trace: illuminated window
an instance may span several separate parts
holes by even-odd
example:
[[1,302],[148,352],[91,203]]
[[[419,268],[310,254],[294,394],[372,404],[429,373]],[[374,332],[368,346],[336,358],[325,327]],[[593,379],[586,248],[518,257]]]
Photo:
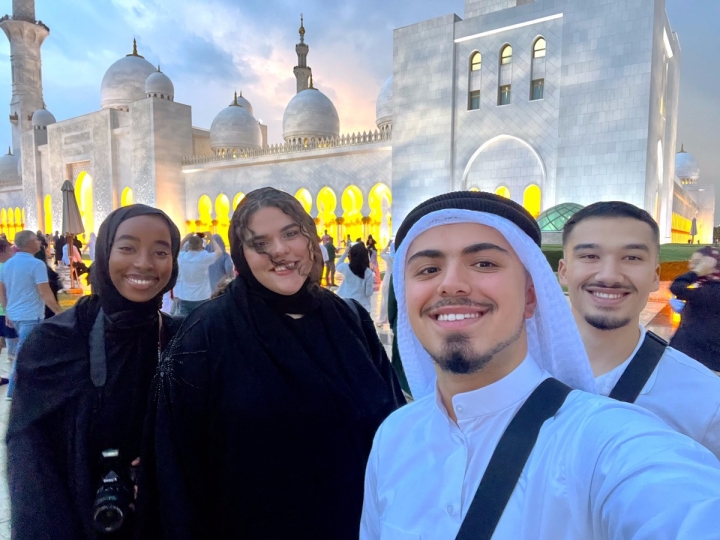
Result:
[[481,69],[482,65],[482,57],[481,53],[477,52],[476,52],[471,56],[470,65],[470,70],[473,71],[478,71]]
[[240,192],[234,196],[232,205],[233,211],[237,208],[238,204],[244,199],[245,195],[244,193]]
[[312,196],[308,189],[302,188],[295,193],[295,198],[300,202],[304,209],[306,213],[310,214],[312,207]]
[[525,189],[523,197],[523,206],[535,219],[541,214],[541,189],[536,185],[532,184]]
[[510,198],[510,189],[504,186],[501,186],[497,188],[495,192],[496,194],[505,198]]
[[531,83],[530,100],[532,101],[544,99],[545,75],[546,40],[542,37],[540,37],[534,42],[533,49],[531,67]]
[[512,59],[513,51],[512,47],[509,45],[507,45],[502,49],[501,54],[501,65],[507,65],[512,63]]
[[127,186],[123,191],[121,195],[121,207],[128,206],[134,204],[134,197],[133,190]]
[[52,209],[52,199],[51,195],[46,195],[44,201],[44,210],[45,232],[48,234],[52,234],[53,230]]
[[546,40],[542,37],[537,39],[533,47],[533,58],[544,58],[546,55]]

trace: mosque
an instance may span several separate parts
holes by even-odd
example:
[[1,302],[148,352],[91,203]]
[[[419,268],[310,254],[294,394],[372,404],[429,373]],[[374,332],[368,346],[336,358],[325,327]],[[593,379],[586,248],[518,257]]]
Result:
[[492,191],[523,204],[540,221],[549,242],[576,208],[598,200],[621,199],[647,209],[660,223],[663,242],[687,242],[694,231],[701,242],[711,241],[715,194],[711,182],[701,183],[697,161],[683,150],[675,156],[681,48],[664,12],[664,0],[611,0],[600,4],[586,0],[465,0],[465,20],[452,14],[394,30],[394,71],[379,91],[375,124],[362,133],[343,133],[335,105],[314,83],[302,19],[297,43],[296,92],[283,113],[283,144],[268,145],[267,127],[258,121],[248,96],[235,94],[207,129],[193,126],[191,106],[174,101],[174,86],[168,75],[141,55],[137,47],[109,67],[100,83],[101,109],[59,121],[44,107],[40,47],[51,31],[36,17],[34,0],[12,0],[12,15],[0,18],[0,26],[10,41],[12,73],[11,144],[7,155],[0,157],[0,230],[12,238],[18,229],[60,230],[62,215],[61,183],[69,179],[74,185],[87,233],[95,230],[112,209],[135,202],[161,207],[186,231],[213,230],[226,237],[232,211],[245,193],[262,186],[273,186],[295,195],[319,226],[337,238],[376,236],[383,245],[412,206],[433,195],[457,189]]

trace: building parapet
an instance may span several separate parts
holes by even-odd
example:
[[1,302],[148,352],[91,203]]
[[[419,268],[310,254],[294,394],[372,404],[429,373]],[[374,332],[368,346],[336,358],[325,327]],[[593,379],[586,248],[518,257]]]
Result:
[[345,147],[359,146],[392,140],[392,130],[376,130],[362,133],[344,135],[334,138],[315,140],[299,143],[288,143],[269,145],[257,150],[238,150],[232,153],[188,156],[183,158],[182,164],[185,165],[242,160],[250,158],[279,155]]

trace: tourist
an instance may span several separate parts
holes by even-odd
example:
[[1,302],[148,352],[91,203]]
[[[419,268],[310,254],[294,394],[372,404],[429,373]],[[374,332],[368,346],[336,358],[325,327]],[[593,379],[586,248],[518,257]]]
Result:
[[378,249],[376,247],[376,242],[372,235],[369,235],[367,239],[366,246],[368,250],[374,249]]
[[204,250],[203,238],[193,233],[188,233],[181,242],[181,251],[178,257],[179,273],[176,285],[174,289],[175,305],[173,315],[179,317],[185,317],[201,304],[209,299],[214,289],[210,288],[209,268],[216,261],[221,258],[223,252],[220,246],[212,236],[208,235],[213,252],[209,253]]
[[[58,300],[58,293],[62,288],[61,280],[57,272],[54,271],[49,265],[48,260],[51,260],[51,249],[49,245],[45,245],[45,247],[40,249],[34,256],[37,259],[44,263],[46,267],[48,280],[48,284],[56,301]],[[52,310],[46,305],[44,319],[51,318],[54,314]]]
[[329,257],[328,250],[321,240],[319,243],[319,249],[320,249],[323,262],[323,271],[321,275],[321,284],[322,282],[322,275],[325,275],[325,283],[327,287],[329,284],[327,273],[327,264]]
[[[151,381],[155,373],[159,351],[170,340],[174,327],[173,319],[157,311],[162,293],[173,285],[177,272],[176,260],[180,239],[179,231],[161,210],[142,205],[131,205],[113,211],[100,226],[97,243],[97,258],[92,271],[93,294],[81,298],[73,308],[41,324],[19,353],[18,382],[7,433],[8,467],[12,535],[18,540],[52,539],[69,540],[105,538],[129,539],[134,537],[132,512],[126,512],[125,521],[119,533],[107,536],[97,533],[95,528],[106,521],[94,521],[95,503],[103,476],[113,471],[120,476],[120,486],[132,493],[131,469],[137,466]],[[101,454],[108,450],[120,450],[117,464],[110,464]]]
[[344,242],[345,246],[345,249],[348,250],[352,245],[351,235],[349,234],[348,233]]
[[63,236],[58,236],[54,241],[54,254],[56,269],[62,261],[63,255],[63,248],[66,242],[66,238]]
[[[232,260],[226,249],[225,243],[219,234],[212,235],[216,245],[220,247],[222,253],[209,267],[208,273],[209,275],[210,290],[215,291],[220,283],[227,278],[233,279],[235,275]],[[205,247],[206,251],[214,254],[214,248],[212,242]]]
[[441,539],[489,538],[523,540],[666,538],[716,538],[720,508],[720,463],[705,447],[672,430],[652,414],[637,407],[581,391],[596,385],[569,307],[556,278],[540,248],[541,230],[529,212],[509,199],[483,192],[457,192],[434,197],[411,211],[397,232],[394,282],[398,308],[398,337],[400,351],[416,401],[393,413],[378,430],[368,464],[360,539],[422,538]]
[[327,244],[327,243],[331,238],[326,228],[324,231],[324,233],[321,239],[322,244]]
[[709,246],[696,251],[690,262],[690,272],[679,276],[671,285],[671,292],[679,299],[685,302],[685,306],[682,310],[682,318],[679,326],[670,343],[671,346],[685,353],[714,371],[720,373],[720,248]]
[[390,240],[385,248],[380,254],[386,266],[385,274],[382,280],[381,289],[380,288],[381,296],[380,316],[377,324],[378,327],[388,324],[388,304],[390,284],[392,279],[392,269],[395,253],[395,249],[393,240]]
[[[0,353],[3,348],[7,347],[8,361],[11,365],[15,358],[15,351],[17,343],[17,334],[15,329],[6,325],[6,318],[4,308],[0,304]],[[13,254],[10,243],[5,238],[0,238],[0,273],[1,275],[3,265]],[[9,379],[4,376],[0,378],[0,385],[8,384]]]
[[95,233],[91,232],[89,236],[89,240],[86,246],[86,250],[91,262],[94,262],[95,258],[96,247],[97,237]]
[[7,398],[12,399],[20,351],[28,336],[45,316],[45,306],[49,307],[53,313],[59,313],[61,310],[49,286],[46,265],[34,258],[41,244],[34,232],[25,230],[15,234],[15,245],[17,253],[4,264],[0,276],[0,303],[6,313],[6,325],[16,329],[18,336],[16,359],[10,373]]
[[[581,209],[566,223],[563,233],[564,256],[559,265],[560,284],[567,286],[573,313],[585,346],[600,394],[623,401],[633,403],[654,413],[674,429],[692,438],[720,457],[720,378],[691,358],[673,348],[640,324],[640,316],[651,294],[659,289],[659,227],[645,210],[624,202],[599,202]],[[695,330],[707,337],[720,326],[705,326]],[[720,288],[718,288],[716,311],[715,324],[720,324]]]
[[[337,294],[343,298],[354,299],[370,313],[372,309],[370,301],[374,290],[374,273],[369,267],[369,256],[368,251],[362,242],[357,242],[350,249],[346,250],[337,265],[336,270],[343,276],[343,280],[337,292]],[[349,262],[344,261],[349,258]]]
[[196,309],[184,322],[170,353],[163,358],[157,381],[155,441],[164,538],[169,540],[245,538],[334,540],[357,538],[361,512],[364,470],[373,435],[379,423],[403,401],[386,353],[365,310],[320,287],[321,260],[315,223],[293,196],[272,188],[262,188],[249,193],[237,207],[231,221],[230,246],[238,277],[228,286],[225,293]]
[[75,269],[78,276],[87,273],[88,269],[81,258],[80,249],[73,240],[72,251],[72,257],[68,253],[69,246],[66,242],[62,248],[62,261],[66,266],[70,266]]
[[336,267],[335,261],[337,254],[337,249],[334,245],[333,238],[329,235],[328,240],[325,244],[325,248],[328,254],[328,259],[326,265],[326,284],[331,287],[336,287],[335,279]]

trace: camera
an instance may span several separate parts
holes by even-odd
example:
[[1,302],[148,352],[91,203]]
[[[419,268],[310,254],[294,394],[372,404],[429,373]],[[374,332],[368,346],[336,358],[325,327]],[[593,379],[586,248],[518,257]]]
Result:
[[93,508],[93,525],[98,532],[108,534],[116,532],[121,529],[127,518],[130,506],[133,500],[134,488],[134,483],[130,473],[124,473],[124,468],[120,463],[120,452],[116,449],[107,449],[102,452],[101,469],[101,481],[95,497]]

